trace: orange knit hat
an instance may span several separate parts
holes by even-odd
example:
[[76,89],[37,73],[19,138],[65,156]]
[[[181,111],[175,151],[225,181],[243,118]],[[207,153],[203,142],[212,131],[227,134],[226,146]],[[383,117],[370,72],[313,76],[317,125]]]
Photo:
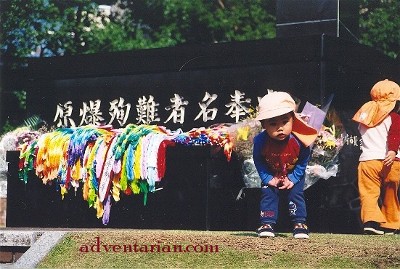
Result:
[[386,79],[376,83],[372,88],[370,93],[372,100],[364,104],[356,113],[353,117],[353,120],[369,127],[373,127],[377,125],[383,121],[389,114],[394,108],[397,100],[400,100],[400,88],[398,84],[392,81]]

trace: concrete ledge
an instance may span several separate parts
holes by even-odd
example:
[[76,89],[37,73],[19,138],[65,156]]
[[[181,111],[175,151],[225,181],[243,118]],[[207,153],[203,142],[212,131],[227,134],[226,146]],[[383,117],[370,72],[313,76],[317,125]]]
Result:
[[35,268],[46,255],[50,252],[52,248],[60,242],[64,237],[67,232],[65,231],[51,231],[43,233],[40,237],[13,265],[14,268]]
[[9,230],[5,230],[0,232],[0,246],[5,247],[29,247],[33,245],[43,233],[44,232],[32,231],[25,231]]

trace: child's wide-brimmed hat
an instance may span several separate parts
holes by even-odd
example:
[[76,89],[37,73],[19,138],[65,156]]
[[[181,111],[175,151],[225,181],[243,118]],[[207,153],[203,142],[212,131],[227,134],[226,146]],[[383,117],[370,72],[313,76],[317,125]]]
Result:
[[[258,114],[255,119],[260,121],[265,119],[269,119],[286,114],[290,112],[295,112],[296,104],[292,97],[288,93],[284,92],[270,92],[261,99],[259,103],[259,110]],[[303,121],[296,113],[294,113],[295,117],[294,116],[293,124],[292,133],[307,147],[312,144],[315,140],[318,134],[317,130],[316,130]]]
[[356,113],[353,117],[353,120],[369,127],[373,127],[377,125],[383,121],[395,107],[396,101],[400,100],[400,88],[398,84],[392,81],[386,79],[376,83],[372,88],[370,92],[371,97],[372,101],[365,103]]

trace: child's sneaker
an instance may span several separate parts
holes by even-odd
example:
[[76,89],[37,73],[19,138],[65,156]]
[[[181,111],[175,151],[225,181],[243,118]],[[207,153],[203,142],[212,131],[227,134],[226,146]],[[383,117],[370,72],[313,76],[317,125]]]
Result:
[[367,221],[369,222],[364,223],[364,229],[363,227],[364,233],[364,234],[373,235],[384,235],[385,232],[381,229],[379,223],[377,222],[371,221]]
[[294,238],[301,239],[308,239],[309,237],[308,233],[308,228],[306,224],[302,223],[297,223],[294,225],[293,234]]
[[257,230],[258,236],[261,237],[275,237],[274,229],[273,228],[273,224],[264,224],[259,228]]

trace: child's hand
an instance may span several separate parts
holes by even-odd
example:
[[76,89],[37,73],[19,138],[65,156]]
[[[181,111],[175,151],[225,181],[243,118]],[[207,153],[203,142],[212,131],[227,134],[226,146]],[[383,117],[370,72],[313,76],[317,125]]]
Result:
[[396,156],[396,152],[392,151],[388,151],[388,152],[384,160],[383,159],[383,164],[386,166],[390,166],[394,161]]
[[281,179],[277,177],[273,177],[268,183],[269,186],[273,187],[277,187],[282,185],[282,183]]
[[282,185],[278,188],[281,189],[291,189],[294,185],[294,183],[293,182],[289,180],[287,176],[283,177],[281,179]]

